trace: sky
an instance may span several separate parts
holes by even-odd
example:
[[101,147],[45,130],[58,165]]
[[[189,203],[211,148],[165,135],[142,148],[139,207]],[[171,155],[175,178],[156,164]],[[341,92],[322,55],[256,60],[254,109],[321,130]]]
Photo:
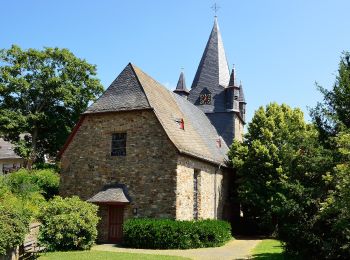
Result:
[[[106,89],[130,61],[155,79],[171,90],[175,88],[181,69],[184,68],[187,86],[190,87],[214,22],[214,13],[211,8],[216,1],[204,0],[135,0],[131,1],[107,0],[62,0],[58,1],[42,0],[0,0],[0,49],[9,48],[13,43],[24,49],[50,47],[68,48],[77,56],[97,66],[98,77]],[[331,87],[335,80],[339,61],[342,51],[350,49],[350,21],[349,16],[350,0],[340,0],[217,0],[216,4],[220,6],[217,16],[230,69],[235,64],[237,76],[243,83],[247,103],[247,122],[251,120],[255,110],[272,102],[285,103],[293,107],[299,107],[305,112],[306,120],[310,120],[307,107],[314,107],[322,98],[315,86],[315,81],[327,88]]]

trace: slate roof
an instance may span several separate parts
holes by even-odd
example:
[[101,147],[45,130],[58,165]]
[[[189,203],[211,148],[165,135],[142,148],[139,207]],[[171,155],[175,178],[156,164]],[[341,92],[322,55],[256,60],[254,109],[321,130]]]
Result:
[[[118,111],[133,110],[143,108],[152,108],[171,141],[179,151],[181,153],[196,157],[216,164],[222,164],[227,159],[226,155],[228,148],[224,142],[219,141],[219,137],[215,129],[203,112],[187,100],[168,90],[163,86],[138,68],[132,64],[128,64],[118,77],[98,100],[88,108],[85,114],[112,111]],[[184,130],[180,128],[179,121],[184,120]],[[221,142],[221,147],[217,144]]]
[[89,199],[87,201],[95,203],[105,203],[109,202],[126,203],[132,202],[128,199],[128,197],[124,192],[123,188],[119,187],[110,187],[112,188],[108,188],[99,192]]
[[226,57],[223,43],[217,20],[217,18],[215,18],[213,27],[206,46],[203,54],[193,82],[191,89],[202,85],[217,86],[219,85],[224,87],[228,86],[230,76],[229,73],[229,69]]
[[5,141],[4,139],[0,138],[0,159],[21,159],[21,157],[16,154],[13,149],[13,145],[9,142]]
[[240,82],[239,91],[239,97],[238,101],[241,102],[245,103],[245,98],[243,88],[243,86]]
[[106,91],[86,110],[84,114],[100,112],[116,111],[131,110],[150,108],[149,102],[148,102],[144,92],[140,85],[136,76],[131,67],[132,66],[127,66],[112,83]]
[[[200,62],[192,84],[188,100],[199,107],[204,113],[226,112],[225,88],[228,86],[230,78],[230,73],[226,57],[223,43],[217,20],[217,18],[215,18],[213,27]],[[201,105],[199,96],[202,94],[211,94],[212,104]]]
[[189,93],[189,92],[186,86],[185,77],[183,72],[181,72],[179,78],[176,88],[174,91],[175,92],[184,92]]
[[230,78],[228,86],[235,86],[236,82],[235,81],[235,68],[232,68],[231,75],[230,73]]

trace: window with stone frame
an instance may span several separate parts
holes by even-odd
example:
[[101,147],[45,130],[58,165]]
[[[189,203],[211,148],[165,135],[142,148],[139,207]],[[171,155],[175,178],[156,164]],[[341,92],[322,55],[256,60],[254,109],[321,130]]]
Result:
[[198,220],[199,212],[199,178],[200,170],[198,169],[194,169],[193,188],[194,193],[193,194],[193,216],[194,220]]
[[126,144],[127,134],[125,133],[113,133],[112,135],[111,152],[111,156],[126,156]]

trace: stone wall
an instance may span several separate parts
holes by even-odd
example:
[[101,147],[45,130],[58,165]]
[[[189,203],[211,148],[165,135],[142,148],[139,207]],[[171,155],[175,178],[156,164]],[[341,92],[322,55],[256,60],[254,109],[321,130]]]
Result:
[[227,197],[228,184],[226,175],[230,174],[221,167],[208,163],[185,156],[179,156],[177,169],[176,210],[176,219],[185,220],[189,220],[193,219],[194,199],[194,169],[200,170],[198,178],[198,217],[201,219],[222,219],[224,204]]
[[[107,113],[91,115],[86,116],[79,129],[63,154],[61,160],[62,171],[61,175],[60,192],[62,196],[77,195],[84,200],[88,199],[101,190],[104,185],[115,183],[125,184],[132,201],[131,205],[126,209],[125,216],[132,216],[132,208],[137,208],[139,217],[161,217],[176,218],[176,199],[175,195],[176,179],[176,169],[178,153],[175,147],[170,141],[152,110],[142,110],[142,111]],[[127,132],[126,157],[111,156],[111,145],[112,133]]]
[[235,140],[237,140],[241,142],[243,141],[244,126],[242,120],[236,115],[235,114],[234,123],[234,130],[235,128],[234,136]]

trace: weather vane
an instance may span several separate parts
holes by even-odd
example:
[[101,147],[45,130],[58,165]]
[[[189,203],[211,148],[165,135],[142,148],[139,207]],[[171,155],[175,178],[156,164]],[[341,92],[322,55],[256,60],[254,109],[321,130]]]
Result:
[[217,13],[220,8],[219,4],[218,6],[217,3],[213,3],[215,4],[210,8],[214,11],[215,15],[215,17],[217,17]]

